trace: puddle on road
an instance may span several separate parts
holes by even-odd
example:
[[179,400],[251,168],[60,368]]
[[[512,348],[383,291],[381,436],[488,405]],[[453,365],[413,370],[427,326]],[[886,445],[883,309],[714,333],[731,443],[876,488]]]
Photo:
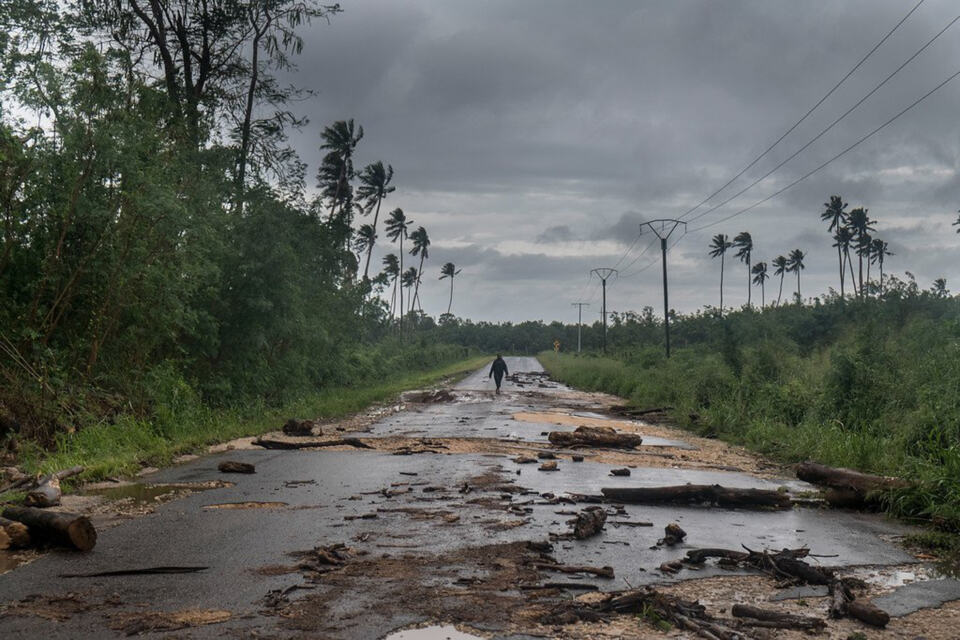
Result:
[[403,630],[391,633],[385,636],[384,640],[483,640],[482,637],[462,632],[450,625],[435,625],[421,628]]
[[99,496],[109,501],[126,501],[135,506],[146,505],[153,505],[159,502],[165,502],[176,497],[181,494],[233,486],[233,483],[221,481],[199,483],[178,483],[160,484],[134,483],[90,489],[82,492],[86,495]]
[[205,505],[204,504],[203,509],[224,509],[228,510],[249,509],[269,509],[282,508],[289,505],[284,502],[267,502],[247,501],[245,502],[235,502]]

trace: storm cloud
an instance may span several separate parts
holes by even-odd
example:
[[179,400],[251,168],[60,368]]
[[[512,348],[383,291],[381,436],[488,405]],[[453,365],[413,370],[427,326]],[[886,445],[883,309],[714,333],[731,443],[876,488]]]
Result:
[[[659,304],[659,248],[638,233],[640,221],[681,216],[730,179],[794,123],[905,15],[912,5],[896,0],[764,0],[729,2],[683,0],[678,2],[434,1],[347,0],[329,25],[315,22],[307,31],[299,68],[286,79],[315,92],[315,97],[296,106],[313,123],[295,138],[297,150],[312,168],[320,160],[318,129],[335,119],[354,118],[367,132],[357,151],[357,165],[380,159],[395,166],[397,191],[386,201],[429,230],[433,243],[421,294],[428,314],[446,310],[447,283],[436,280],[441,263],[451,261],[463,268],[456,285],[454,312],[483,320],[574,319],[572,302],[582,298],[599,305],[592,267],[617,266],[624,275],[610,286],[611,307],[621,311]],[[767,179],[718,210],[696,217],[786,159],[880,82],[957,14],[956,2],[927,0],[864,65],[774,150],[723,193],[687,216],[688,230],[671,249],[671,303],[685,312],[718,302],[718,267],[705,253],[711,234],[750,231],[756,244],[755,260],[768,260],[797,247],[809,253],[802,286],[807,297],[837,286],[836,255],[819,214],[831,194],[840,193],[851,206],[866,206],[895,254],[885,262],[888,273],[913,272],[922,286],[943,275],[953,287],[960,241],[951,224],[960,205],[960,129],[957,118],[960,78],[854,150],[781,195],[723,223],[708,227],[797,179],[887,120],[960,68],[959,22],[831,131]],[[740,304],[747,300],[745,267],[728,260],[727,303]],[[391,249],[382,235],[377,257]]]

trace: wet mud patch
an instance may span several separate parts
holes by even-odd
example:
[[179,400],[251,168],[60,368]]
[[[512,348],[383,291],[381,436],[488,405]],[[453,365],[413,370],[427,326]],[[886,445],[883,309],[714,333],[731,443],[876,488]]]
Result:
[[188,483],[123,483],[115,485],[99,486],[85,489],[80,496],[74,497],[80,499],[87,497],[100,498],[97,502],[86,509],[77,509],[77,505],[69,505],[72,511],[77,511],[125,517],[130,517],[152,513],[157,506],[198,492],[235,486],[233,482],[219,481]]
[[232,613],[226,610],[204,609],[190,609],[181,611],[167,612],[123,612],[109,615],[109,627],[114,630],[123,632],[127,635],[138,635],[144,633],[162,631],[171,631],[226,622],[232,617]]

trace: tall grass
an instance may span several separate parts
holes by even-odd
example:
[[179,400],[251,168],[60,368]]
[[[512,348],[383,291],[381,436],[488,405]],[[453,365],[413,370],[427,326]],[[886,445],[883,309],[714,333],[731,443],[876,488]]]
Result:
[[169,379],[156,391],[158,399],[150,416],[141,417],[131,414],[123,414],[108,422],[86,425],[72,433],[60,434],[52,450],[46,450],[36,445],[25,444],[19,461],[27,472],[47,472],[82,464],[87,469],[80,478],[89,480],[135,473],[144,465],[158,466],[170,463],[176,455],[200,451],[212,444],[278,429],[285,419],[291,417],[316,418],[336,418],[357,412],[375,403],[387,400],[404,390],[430,385],[445,378],[463,375],[481,366],[488,358],[474,357],[361,385],[328,388],[274,408],[255,403],[233,408],[215,408],[203,403],[188,385],[175,376]]

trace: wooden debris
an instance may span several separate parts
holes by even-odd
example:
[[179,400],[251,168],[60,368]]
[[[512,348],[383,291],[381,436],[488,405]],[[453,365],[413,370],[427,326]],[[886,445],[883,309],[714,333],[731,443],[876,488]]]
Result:
[[513,462],[517,464],[527,464],[536,463],[537,459],[530,456],[520,455],[513,459]]
[[733,616],[739,618],[748,618],[757,622],[746,622],[752,626],[758,626],[772,628],[808,630],[821,630],[826,626],[826,622],[821,618],[810,616],[802,616],[770,610],[744,604],[734,604],[730,612]]
[[269,449],[289,450],[291,449],[320,448],[338,446],[351,446],[357,448],[373,449],[373,447],[363,442],[357,438],[349,437],[330,440],[304,440],[300,441],[286,440],[267,437],[260,437],[253,442],[253,444]]
[[613,469],[610,471],[610,475],[615,476],[630,476],[631,472],[629,468],[620,468],[616,469]]
[[158,566],[152,567],[104,571],[85,573],[77,573],[59,574],[59,577],[66,578],[108,577],[138,575],[155,575],[178,574],[194,573],[203,571],[209,568],[205,566]]
[[556,460],[548,460],[539,466],[537,470],[544,471],[558,471],[558,464]]
[[42,508],[60,505],[62,493],[60,485],[60,480],[83,473],[84,467],[76,466],[71,468],[63,470],[44,476],[37,480],[27,494],[24,501],[25,506]]
[[283,425],[282,430],[284,434],[294,436],[309,436],[313,435],[313,430],[316,425],[317,427],[317,422],[313,420],[307,420],[291,418]]
[[688,504],[705,503],[725,507],[790,509],[791,503],[789,495],[772,490],[728,488],[717,485],[679,485],[675,486],[631,488],[603,488],[602,493],[606,498],[619,502],[637,504]]
[[880,496],[886,491],[909,486],[907,482],[899,478],[868,474],[845,468],[836,468],[808,461],[798,465],[796,474],[799,479],[830,488],[823,495],[832,506],[848,508],[860,508],[876,505]]
[[230,473],[255,474],[255,467],[253,464],[236,461],[231,461],[222,461],[218,466],[218,470],[223,473]]
[[[5,518],[0,517],[0,549],[13,548],[27,548],[30,544],[31,540],[28,528],[25,524]],[[6,538],[5,545],[2,538]]]
[[6,506],[2,510],[0,516],[22,523],[28,527],[32,536],[45,538],[87,552],[95,547],[97,537],[96,530],[86,516],[62,512],[55,512],[29,507]]
[[660,541],[667,546],[673,546],[682,542],[685,538],[687,534],[677,523],[670,523],[665,528],[665,537]]
[[891,616],[868,600],[855,598],[849,586],[842,579],[834,579],[830,584],[831,605],[829,614],[833,618],[852,617],[872,626],[884,628],[888,623]]
[[618,432],[611,427],[603,426],[579,426],[573,432],[555,431],[549,433],[548,438],[551,443],[558,446],[579,446],[602,447],[632,449],[642,444],[642,435]]
[[584,460],[584,456],[582,455],[572,455],[570,459],[574,462],[583,462]]
[[607,566],[601,567],[564,565],[545,562],[535,562],[530,564],[538,569],[566,573],[570,574],[585,573],[591,574],[602,578],[613,579],[615,576],[613,567]]
[[584,539],[596,535],[603,529],[607,516],[606,511],[601,507],[588,507],[577,514],[576,518],[570,523],[573,524],[572,534],[575,539]]

